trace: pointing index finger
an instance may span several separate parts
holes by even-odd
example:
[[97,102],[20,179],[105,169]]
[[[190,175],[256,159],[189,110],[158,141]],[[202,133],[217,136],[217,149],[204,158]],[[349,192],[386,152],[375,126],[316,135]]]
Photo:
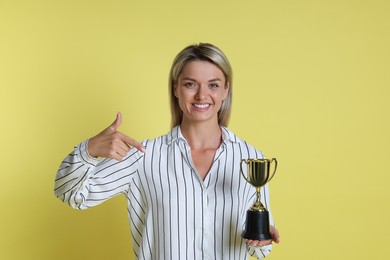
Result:
[[122,135],[122,140],[128,145],[136,148],[140,151],[144,153],[145,153],[145,149],[143,145],[137,141],[130,137],[123,134]]

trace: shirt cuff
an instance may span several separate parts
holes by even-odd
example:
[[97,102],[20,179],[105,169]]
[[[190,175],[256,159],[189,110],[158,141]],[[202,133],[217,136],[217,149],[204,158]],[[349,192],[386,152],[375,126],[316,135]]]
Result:
[[261,246],[261,247],[252,246],[248,246],[249,248],[249,253],[251,256],[255,256],[259,259],[262,259],[268,256],[270,253],[272,249],[272,244],[268,244],[270,245]]
[[100,161],[99,159],[91,156],[88,152],[88,146],[89,138],[78,145],[76,148],[78,151],[79,156],[82,161],[87,164],[89,164],[93,166],[97,166],[97,165]]

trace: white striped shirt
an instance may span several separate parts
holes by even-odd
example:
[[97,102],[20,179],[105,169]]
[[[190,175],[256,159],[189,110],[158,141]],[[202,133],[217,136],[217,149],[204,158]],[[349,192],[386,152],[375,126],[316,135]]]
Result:
[[[122,161],[107,159],[100,160],[90,157],[87,150],[88,140],[75,147],[74,151],[63,161],[57,173],[55,184],[55,195],[73,208],[84,209],[97,205],[121,193],[125,194],[128,204],[128,212],[135,258],[148,260],[155,259],[184,259],[237,260],[248,259],[248,253],[261,259],[270,253],[272,245],[262,249],[247,247],[241,236],[247,211],[255,200],[255,189],[245,181],[240,172],[240,163],[242,159],[264,157],[258,150],[238,138],[227,128],[222,127],[222,142],[215,154],[211,168],[204,180],[199,176],[192,160],[190,147],[177,126],[166,135],[150,140],[143,141],[146,150],[144,154],[133,147]],[[262,187],[261,198],[264,205],[269,209],[268,185]],[[271,212],[270,223],[274,224]]]

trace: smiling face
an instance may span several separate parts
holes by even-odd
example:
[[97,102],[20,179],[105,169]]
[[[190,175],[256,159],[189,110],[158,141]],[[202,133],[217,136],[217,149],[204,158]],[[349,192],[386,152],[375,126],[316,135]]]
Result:
[[210,62],[196,60],[190,62],[185,65],[175,85],[174,92],[175,95],[178,99],[179,105],[183,113],[183,117],[182,124],[200,122],[209,122],[218,124],[218,111],[220,110],[223,100],[225,100],[228,94],[228,90],[229,86],[226,86],[225,77],[222,71],[217,66]]

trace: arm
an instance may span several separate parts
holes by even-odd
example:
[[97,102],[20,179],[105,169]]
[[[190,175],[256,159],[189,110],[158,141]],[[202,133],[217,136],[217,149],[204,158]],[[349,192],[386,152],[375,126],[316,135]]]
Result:
[[[94,137],[76,146],[73,152],[67,156],[61,164],[56,176],[54,192],[56,197],[60,198],[63,202],[68,203],[72,208],[84,209],[99,204],[108,199],[125,191],[132,176],[136,171],[139,159],[143,156],[143,146],[139,143],[117,131],[121,121],[121,115],[119,112],[116,119],[110,126]],[[100,160],[95,157],[103,157],[106,159]]]

